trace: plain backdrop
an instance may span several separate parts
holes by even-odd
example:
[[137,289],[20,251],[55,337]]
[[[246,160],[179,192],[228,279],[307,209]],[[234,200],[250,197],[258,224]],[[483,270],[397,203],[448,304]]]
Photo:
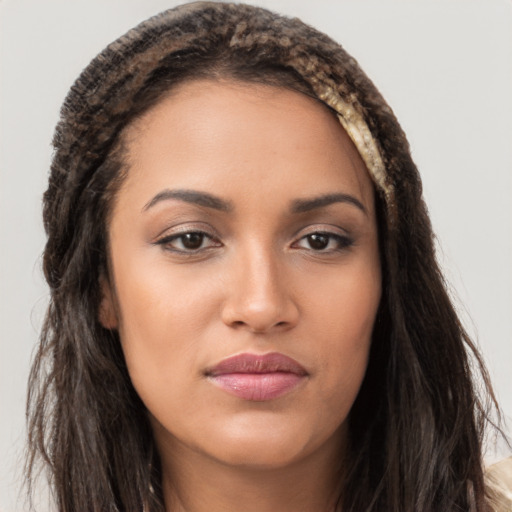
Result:
[[[512,3],[508,0],[315,0],[262,0],[255,3],[289,15],[297,16],[335,38],[353,55],[372,78],[395,111],[410,140],[413,156],[423,176],[425,195],[439,243],[439,255],[465,325],[481,347],[506,416],[512,417],[512,291]],[[45,241],[41,218],[41,201],[51,157],[51,139],[62,99],[81,70],[108,43],[145,18],[178,3],[167,0],[0,0],[1,87],[0,168],[0,512],[17,512],[26,508],[18,497],[21,479],[21,459],[24,443],[24,405],[29,364],[46,306],[47,292],[41,273],[41,255]],[[488,454],[489,460],[506,454],[504,450],[498,454]]]

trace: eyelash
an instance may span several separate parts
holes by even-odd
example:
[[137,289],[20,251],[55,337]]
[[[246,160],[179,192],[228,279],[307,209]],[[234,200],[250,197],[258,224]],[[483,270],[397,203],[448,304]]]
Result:
[[[213,248],[222,246],[221,242],[209,233],[199,230],[191,230],[163,237],[155,242],[156,245],[163,246],[165,250],[185,256],[191,256],[196,255]],[[350,237],[336,233],[321,230],[311,232],[303,236],[293,243],[291,247],[300,249],[299,243],[309,238],[309,243],[313,242],[310,237],[327,238],[327,245],[323,248],[301,247],[312,252],[318,254],[327,254],[338,253],[348,249],[353,245],[354,241]],[[188,236],[200,236],[200,246],[196,248],[187,248],[184,244],[184,239]],[[175,248],[172,244],[177,241],[181,241],[181,248]],[[210,245],[203,247],[205,240],[210,240]],[[337,247],[328,247],[334,242]]]
[[336,244],[335,248],[309,249],[316,253],[327,254],[336,252],[340,252],[347,249],[353,245],[354,241],[347,236],[336,233],[325,231],[314,231],[303,236],[296,242],[292,246],[296,246],[300,241],[308,239],[308,237],[321,237],[328,238],[327,248],[333,240]]
[[[214,247],[220,247],[222,244],[214,237],[209,233],[199,230],[191,230],[176,234],[170,235],[157,240],[156,244],[163,246],[166,250],[180,254],[187,255],[193,255]],[[183,246],[184,238],[191,235],[197,235],[201,237],[201,245],[204,243],[205,239],[209,239],[214,244],[207,247],[201,247],[194,249],[187,248]],[[181,240],[183,248],[178,248],[172,247],[172,243],[178,240]]]

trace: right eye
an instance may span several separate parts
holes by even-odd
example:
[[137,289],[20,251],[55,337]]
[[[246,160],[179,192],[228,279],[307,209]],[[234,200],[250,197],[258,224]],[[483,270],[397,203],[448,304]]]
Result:
[[156,244],[161,245],[166,249],[174,252],[191,254],[214,247],[218,247],[222,244],[207,233],[200,231],[190,231],[177,234],[166,236],[157,241]]

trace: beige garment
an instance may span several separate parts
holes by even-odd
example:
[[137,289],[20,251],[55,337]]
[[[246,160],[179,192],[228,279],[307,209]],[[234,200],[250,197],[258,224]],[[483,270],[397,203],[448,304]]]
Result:
[[493,512],[512,512],[512,456],[489,467],[486,472],[485,479],[487,485],[490,492],[492,508]]

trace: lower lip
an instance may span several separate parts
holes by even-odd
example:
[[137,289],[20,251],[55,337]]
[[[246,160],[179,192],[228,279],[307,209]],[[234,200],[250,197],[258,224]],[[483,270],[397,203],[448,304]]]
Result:
[[213,383],[228,393],[243,399],[253,401],[265,401],[274,399],[282,396],[294,389],[304,378],[304,376],[286,372],[274,372],[272,373],[233,373],[211,376],[210,379]]

